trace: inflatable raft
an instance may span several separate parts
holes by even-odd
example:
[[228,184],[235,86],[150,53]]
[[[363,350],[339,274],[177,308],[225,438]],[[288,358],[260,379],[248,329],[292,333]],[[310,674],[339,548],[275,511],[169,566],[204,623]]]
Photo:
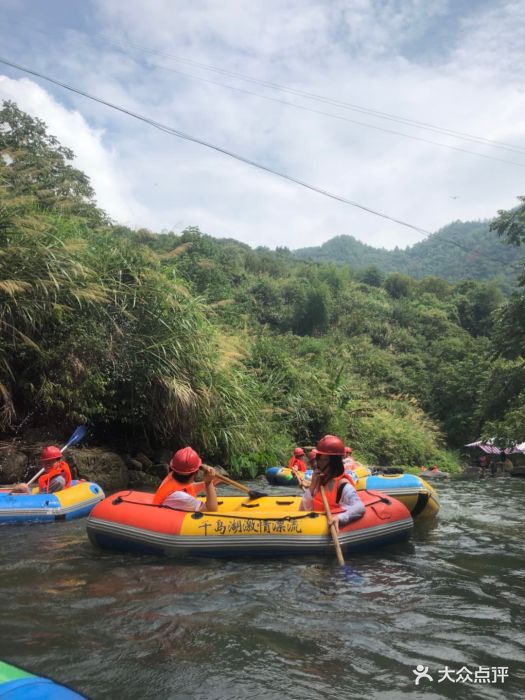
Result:
[[358,478],[355,485],[357,490],[373,490],[392,497],[402,502],[408,509],[414,519],[433,517],[438,513],[440,507],[438,495],[432,486],[423,479],[415,475],[409,474],[402,474],[398,475],[371,475]]
[[73,481],[71,487],[52,494],[40,494],[37,487],[32,494],[12,494],[6,489],[0,490],[0,524],[44,522],[52,522],[62,520],[70,520],[87,516],[95,505],[104,498],[104,492],[97,484],[84,481]]
[[[372,475],[371,471],[365,466],[360,466],[352,470],[346,471],[353,478],[357,491],[371,490],[380,492],[385,495],[394,497],[406,506],[414,519],[418,518],[433,517],[438,513],[440,506],[437,494],[433,487],[420,477],[416,475],[408,474],[382,475]],[[295,486],[299,483],[289,468],[282,467],[271,467],[266,471],[267,480],[273,485],[284,485]],[[312,474],[311,470],[304,472],[304,478],[309,481]]]
[[439,470],[433,471],[435,470],[423,470],[420,474],[421,477],[425,479],[445,479],[450,477],[449,473]]
[[2,661],[0,661],[0,699],[11,700],[80,700],[84,697],[64,686],[58,684],[47,678],[37,676]]
[[[152,494],[135,491],[123,491],[102,501],[93,510],[87,521],[87,533],[92,543],[104,548],[173,556],[271,556],[333,552],[334,546],[329,531],[325,514],[299,510],[300,496],[265,496],[250,501],[244,497],[228,496],[221,498],[217,512],[187,512],[152,504]],[[341,528],[339,538],[343,550],[361,550],[406,539],[412,529],[413,521],[406,507],[394,499],[386,498],[381,494],[363,492],[360,496],[366,507],[365,516]]]

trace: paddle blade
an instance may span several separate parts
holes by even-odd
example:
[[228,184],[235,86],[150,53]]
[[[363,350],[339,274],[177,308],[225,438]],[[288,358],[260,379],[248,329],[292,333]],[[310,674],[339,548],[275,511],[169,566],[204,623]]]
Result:
[[77,427],[66,444],[61,448],[61,452],[63,452],[69,447],[81,441],[85,436],[87,432],[87,429],[85,425],[82,425]]
[[267,495],[269,494],[255,490],[250,489],[248,493],[249,499],[251,500],[260,498],[269,496]]

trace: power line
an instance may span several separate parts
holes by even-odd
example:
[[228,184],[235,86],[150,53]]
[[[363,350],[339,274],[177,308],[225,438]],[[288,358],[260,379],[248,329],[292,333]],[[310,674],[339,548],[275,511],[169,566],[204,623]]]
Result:
[[[239,161],[287,180],[327,197],[362,210],[416,231],[427,237],[433,235],[430,231],[406,222],[365,206],[286,174],[280,172],[262,164],[198,138],[185,133],[127,109],[114,104],[53,78],[0,57],[0,63],[11,67],[44,80],[139,120],[159,130],[169,134],[212,149]],[[440,238],[468,253],[475,252],[450,239]],[[496,261],[509,266],[507,262],[491,256],[491,260]],[[517,267],[514,264],[509,267]]]
[[448,135],[457,138],[516,152],[525,153],[525,148],[475,135],[420,121],[407,118],[329,97],[253,77],[239,72],[231,71],[208,64],[181,57],[170,53],[152,49],[133,42],[121,40],[117,42],[113,40],[104,39],[108,43],[120,47],[127,45],[146,53],[167,57],[175,61],[183,63],[209,71],[236,78],[270,88],[324,103],[331,104],[346,109],[393,121],[413,127]]
[[235,86],[227,85],[211,79],[193,75],[180,70],[159,65],[154,63],[149,63],[152,67],[174,73],[192,79],[214,85],[259,98],[277,103],[304,111],[325,116],[334,119],[371,129],[434,145],[456,151],[525,168],[525,164],[472,151],[460,147],[433,141],[429,139],[408,134],[383,127],[354,120],[347,117],[326,112],[301,105],[274,97],[265,95],[241,88]]
[[79,89],[31,69],[24,67],[0,57],[0,62],[11,67],[42,79],[137,119],[146,123],[164,132],[209,148],[242,162],[275,175],[340,202],[363,210],[426,235],[432,235],[429,231],[398,219],[355,202],[289,175],[278,171],[256,161],[252,160],[216,145],[180,131],[97,97]]
[[[211,66],[139,45],[132,42],[122,40],[118,42],[104,38],[106,43],[121,50],[125,55],[130,56],[124,46],[130,46],[139,52],[155,55],[165,56],[173,60],[197,66],[201,68],[248,81],[295,95],[306,97],[325,103],[331,104],[372,116],[390,120],[412,128],[418,128],[476,143],[485,146],[489,146],[519,153],[525,153],[525,149],[458,132],[418,122],[357,106],[280,85]],[[363,122],[266,95],[223,83],[165,66],[150,62],[148,66],[174,73],[185,77],[270,101],[304,111],[324,116],[374,130],[433,145],[443,148],[525,168],[525,164],[443,143]],[[53,36],[41,29],[34,28],[36,32]],[[86,45],[90,45],[86,38],[82,38]]]

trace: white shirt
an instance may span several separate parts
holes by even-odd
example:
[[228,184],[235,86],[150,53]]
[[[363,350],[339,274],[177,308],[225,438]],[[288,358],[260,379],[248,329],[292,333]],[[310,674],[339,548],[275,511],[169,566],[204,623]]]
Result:
[[199,499],[185,492],[179,490],[171,493],[164,501],[161,505],[181,510],[193,512],[198,512],[205,509],[205,503]]
[[[356,490],[350,483],[346,482],[342,490],[341,497],[338,505],[344,509],[344,513],[334,514],[337,518],[340,526],[344,526],[350,522],[363,516],[366,509],[358,495]],[[304,492],[300,505],[300,510],[312,510],[313,502],[313,497],[309,489]]]

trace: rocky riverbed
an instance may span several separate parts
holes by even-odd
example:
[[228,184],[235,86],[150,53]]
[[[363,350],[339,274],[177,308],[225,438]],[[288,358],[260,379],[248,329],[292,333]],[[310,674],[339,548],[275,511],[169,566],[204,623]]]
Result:
[[[149,456],[142,452],[131,454],[122,454],[103,446],[95,447],[77,447],[68,449],[65,458],[72,469],[74,478],[92,481],[98,484],[108,493],[129,487],[156,488],[167,472],[170,454],[169,450],[160,450]],[[29,480],[40,469],[39,456],[42,450],[50,441],[26,442],[14,439],[0,442],[0,484],[11,484]]]

